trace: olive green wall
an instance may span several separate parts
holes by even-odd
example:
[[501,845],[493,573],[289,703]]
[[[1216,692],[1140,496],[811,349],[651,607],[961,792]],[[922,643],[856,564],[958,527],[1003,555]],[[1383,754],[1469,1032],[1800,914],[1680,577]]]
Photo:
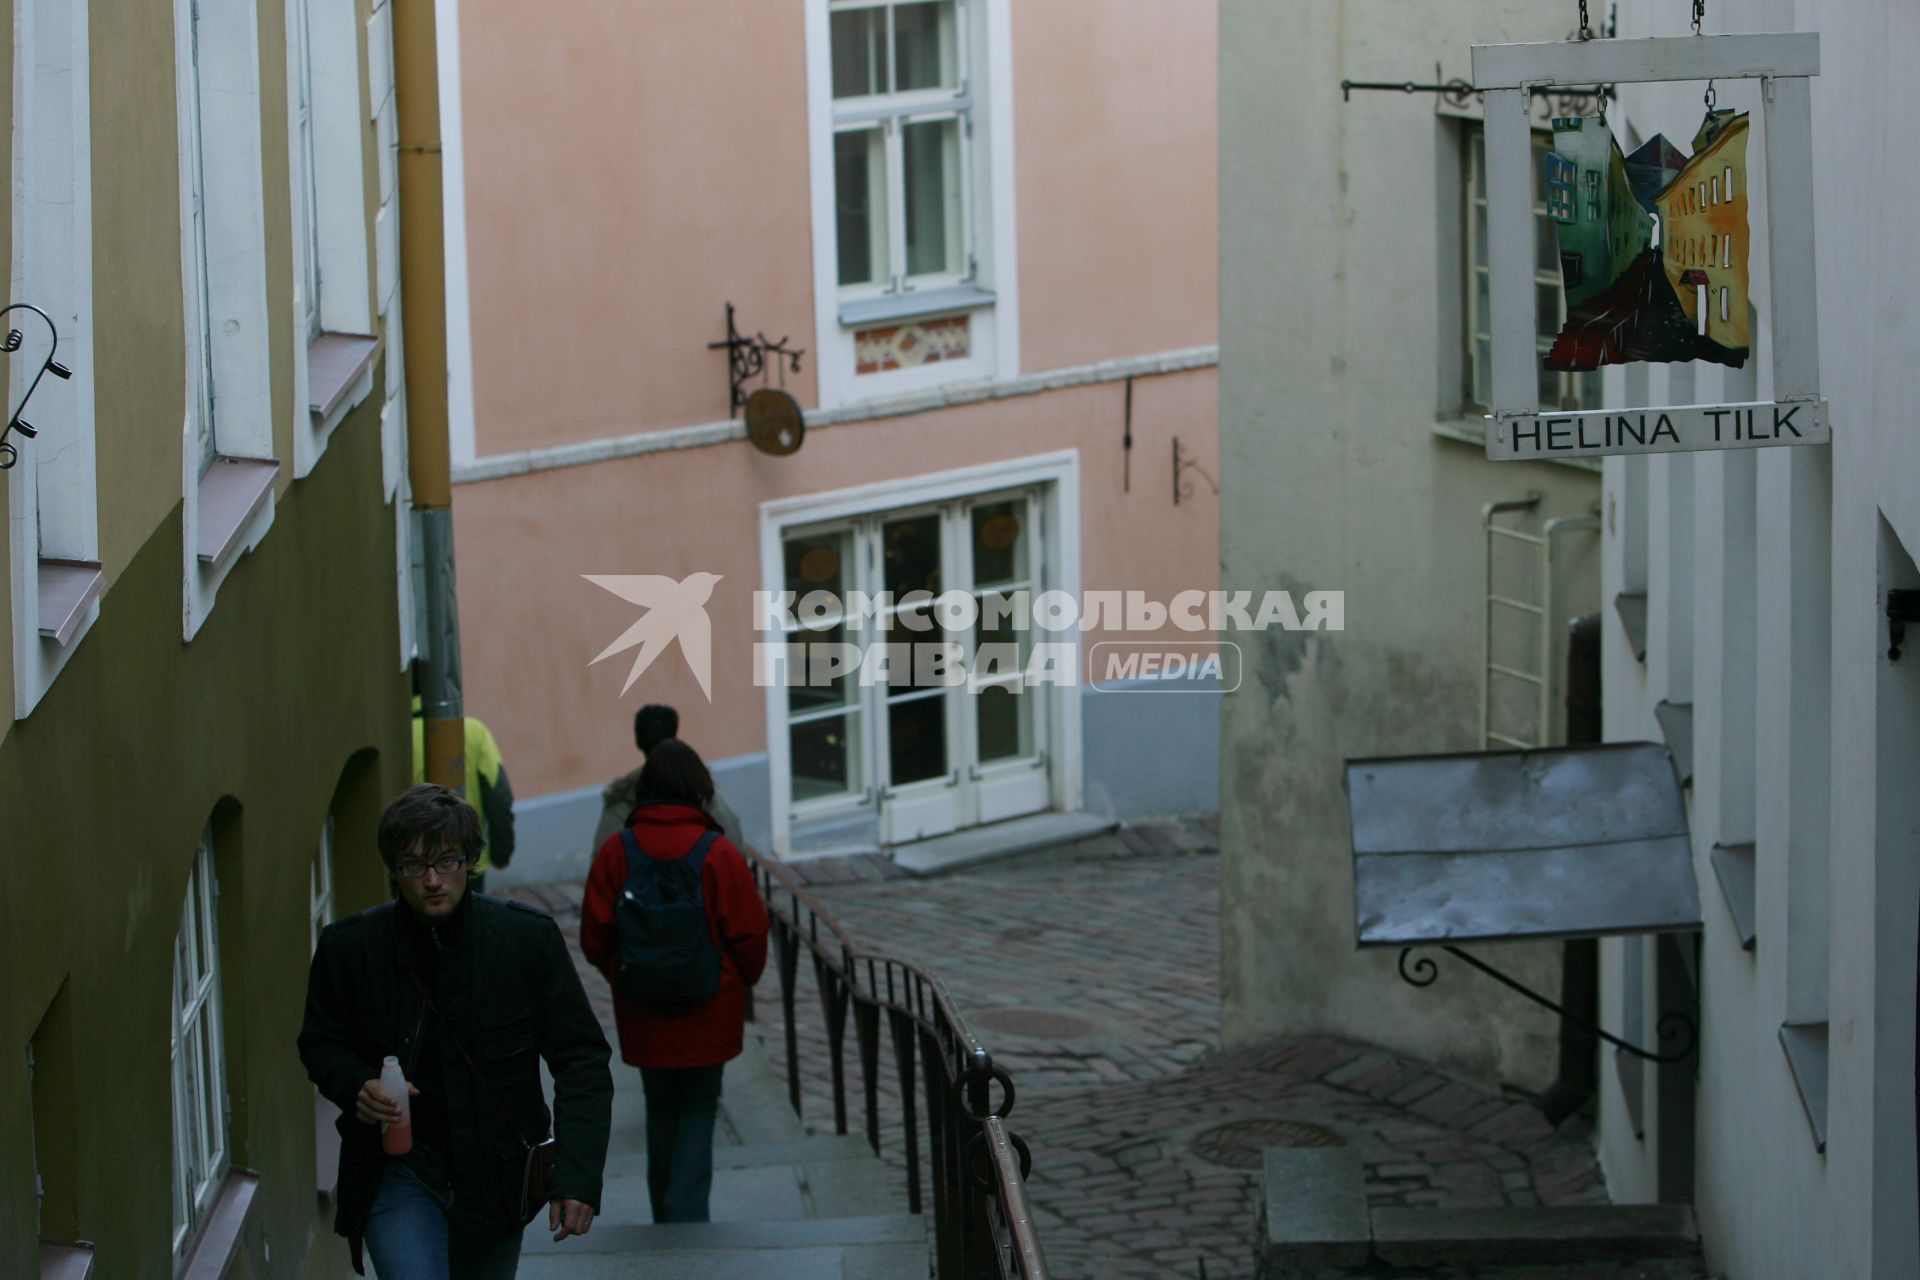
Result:
[[[379,804],[409,781],[407,693],[399,658],[393,510],[382,503],[377,399],[370,399],[340,426],[318,468],[280,497],[271,531],[233,570],[206,625],[189,645],[180,640],[182,534],[178,501],[111,584],[100,619],[41,704],[0,743],[0,969],[8,983],[0,1014],[0,1275],[34,1275],[31,1119],[25,1049],[52,1008],[38,1072],[42,1148],[72,1151],[72,1161],[44,1160],[52,1216],[95,1244],[102,1275],[170,1278],[171,1142],[169,1023],[172,948],[190,865],[202,830],[214,817],[233,1162],[263,1176],[244,1245],[254,1275],[293,1275],[320,1221],[313,1177],[313,1096],[295,1052],[309,954],[309,869],[328,806],[335,806],[337,909],[342,914],[381,899],[386,887],[372,839]],[[177,437],[176,400],[165,394],[139,416],[146,430]]]

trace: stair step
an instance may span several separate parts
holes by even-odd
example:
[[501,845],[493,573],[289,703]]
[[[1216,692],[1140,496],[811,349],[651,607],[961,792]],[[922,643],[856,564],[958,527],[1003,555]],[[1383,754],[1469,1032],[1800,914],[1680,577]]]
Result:
[[568,1242],[551,1253],[524,1257],[517,1272],[518,1280],[633,1280],[637,1275],[649,1280],[921,1280],[929,1274],[929,1254],[923,1242],[879,1245],[806,1247],[733,1251],[690,1250],[649,1253],[641,1267],[634,1258],[616,1254],[566,1254]]
[[[737,1145],[715,1145],[714,1166],[716,1170],[761,1167],[809,1165],[839,1160],[860,1160],[874,1158],[863,1138],[850,1134],[845,1136],[819,1135],[793,1140]],[[647,1165],[643,1143],[629,1149],[610,1153],[606,1166],[607,1176],[643,1173]]]
[[644,1254],[647,1273],[651,1278],[657,1257],[677,1253],[719,1253],[769,1252],[786,1258],[795,1250],[910,1245],[925,1254],[927,1225],[920,1215],[899,1214],[878,1216],[777,1221],[764,1220],[665,1225],[597,1222],[587,1236],[554,1243],[542,1219],[530,1226],[524,1238],[523,1251],[528,1256],[630,1255],[629,1262]]

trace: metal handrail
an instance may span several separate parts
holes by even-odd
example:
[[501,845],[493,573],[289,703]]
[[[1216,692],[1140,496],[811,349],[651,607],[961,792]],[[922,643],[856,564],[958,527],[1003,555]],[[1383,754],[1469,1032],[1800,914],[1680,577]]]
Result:
[[[879,1155],[880,1021],[886,1015],[900,1091],[909,1210],[923,1213],[917,1102],[925,1098],[934,1218],[935,1280],[1048,1280],[1023,1180],[1031,1167],[1030,1150],[1003,1124],[1015,1104],[1015,1088],[958,1009],[943,981],[914,963],[862,949],[783,865],[743,846],[770,917],[781,992],[789,1101],[797,1115],[802,1109],[796,1009],[799,950],[808,950],[820,992],[831,1059],[835,1133],[848,1133],[845,1024],[852,1015],[860,1065],[866,1140]],[[998,1106],[991,1103],[994,1083],[1002,1090]],[[914,1086],[916,1064],[921,1078],[918,1098]]]

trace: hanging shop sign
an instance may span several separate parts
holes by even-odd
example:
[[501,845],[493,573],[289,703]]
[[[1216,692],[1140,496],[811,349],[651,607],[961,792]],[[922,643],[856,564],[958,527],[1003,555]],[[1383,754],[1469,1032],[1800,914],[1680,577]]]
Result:
[[[1818,35],[1799,33],[1474,46],[1474,84],[1483,97],[1487,159],[1493,403],[1485,439],[1489,459],[1512,460],[1829,443],[1830,429],[1818,386],[1809,79],[1818,73]],[[1563,412],[1540,403],[1541,371],[1586,372],[1612,363],[1706,361],[1740,369],[1750,357],[1748,115],[1715,107],[1714,80],[1761,80],[1766,155],[1773,401]],[[1543,90],[1562,85],[1707,81],[1707,115],[1686,150],[1660,135],[1626,155],[1603,114],[1556,116],[1540,182],[1557,245],[1566,300],[1565,323],[1543,355],[1536,342],[1535,189],[1530,132]]]

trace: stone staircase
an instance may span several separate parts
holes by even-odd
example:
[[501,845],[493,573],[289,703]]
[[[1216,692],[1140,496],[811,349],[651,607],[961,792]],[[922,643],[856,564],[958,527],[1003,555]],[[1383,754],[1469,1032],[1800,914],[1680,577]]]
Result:
[[904,1189],[860,1137],[810,1134],[789,1107],[783,1082],[771,1068],[758,1037],[764,1028],[749,1024],[745,1053],[727,1066],[717,1129],[710,1224],[652,1224],[646,1185],[644,1105],[639,1072],[616,1061],[613,1128],[601,1214],[587,1236],[553,1244],[543,1213],[526,1231],[519,1280],[605,1280],[643,1276],[648,1280],[924,1280],[929,1271],[928,1219],[906,1213]]

